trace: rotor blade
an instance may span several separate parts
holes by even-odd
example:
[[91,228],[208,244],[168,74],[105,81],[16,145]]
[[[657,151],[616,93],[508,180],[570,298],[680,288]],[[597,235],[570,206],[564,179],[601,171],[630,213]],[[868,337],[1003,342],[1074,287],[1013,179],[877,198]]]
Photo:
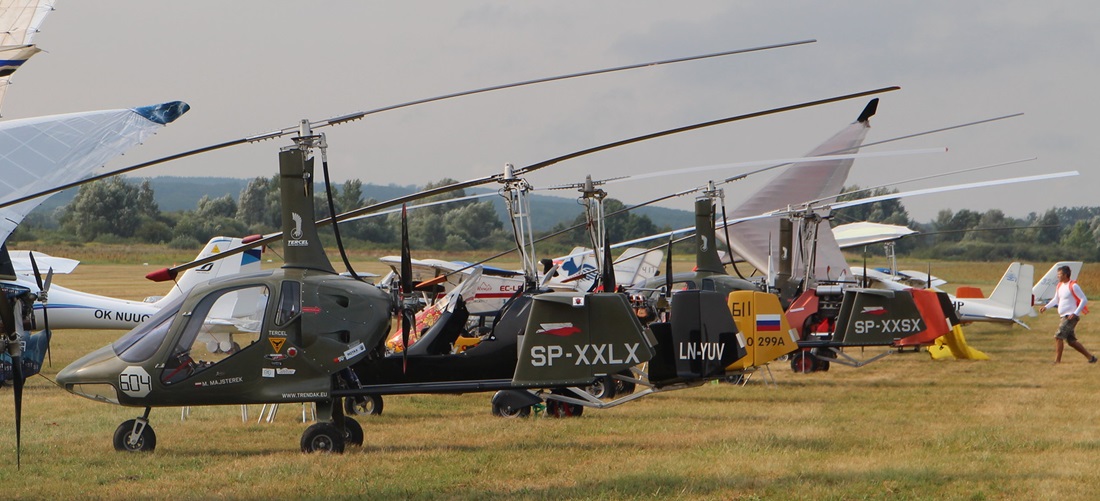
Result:
[[743,167],[752,167],[761,165],[803,163],[896,156],[920,154],[941,153],[947,152],[947,148],[933,148],[877,152],[871,152],[803,157],[752,161],[721,164],[666,170],[622,177],[606,180],[604,184],[609,184],[664,176],[685,174],[715,170]]
[[850,195],[855,193],[868,192],[887,187],[946,176],[1004,166],[1036,160],[1037,156],[1025,159],[1021,159],[976,167],[954,171],[912,178],[906,180],[865,188],[818,199],[808,202],[808,204],[814,204],[821,203],[840,196]]
[[1003,179],[961,184],[902,192],[834,204],[830,208],[834,210],[853,206],[911,196],[975,188],[987,187],[1067,177],[1079,175],[1078,171],[1067,171],[1056,173]]
[[[533,164],[513,171],[514,176],[523,175],[555,164],[567,160],[629,144],[712,126],[805,108],[844,100],[853,99],[901,89],[896,86],[883,88],[760,111],[696,124],[630,138],[586,149]],[[319,226],[345,220],[420,199],[459,189],[463,189],[503,180],[504,174],[495,174],[431,189],[377,203],[318,221]],[[243,252],[244,248],[239,247],[198,260],[150,273],[145,277],[154,281],[164,281],[173,279],[179,272]],[[252,243],[256,246],[269,244],[282,238],[282,232],[266,236]]]
[[[859,149],[922,136],[956,129],[981,124],[1022,116],[1022,113],[1008,115],[987,119],[915,133],[886,139],[847,148],[843,148],[825,153],[830,155],[844,153]],[[777,164],[727,178],[717,184],[725,184],[740,180],[753,174],[757,174],[791,164]]]
[[[567,74],[487,87],[442,95],[344,115],[310,123],[311,130],[357,120],[369,115],[448,99],[499,90],[568,79],[627,70],[678,63],[800,45],[817,42],[813,39],[691,56]],[[199,148],[168,156],[101,174],[5,202],[0,203],[0,208],[30,200],[45,195],[55,193],[91,182],[166,162],[242,144],[262,141],[296,133],[300,130],[301,124],[289,127]]]

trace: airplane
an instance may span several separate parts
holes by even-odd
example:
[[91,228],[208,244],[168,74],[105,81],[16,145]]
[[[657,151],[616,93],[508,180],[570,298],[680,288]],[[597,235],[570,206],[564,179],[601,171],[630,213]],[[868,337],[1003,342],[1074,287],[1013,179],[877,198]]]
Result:
[[0,105],[3,101],[12,75],[31,57],[42,51],[32,42],[47,14],[53,10],[54,0],[15,0],[5,2],[0,11]]
[[[575,157],[644,140],[783,111],[895,90],[887,87],[686,126],[606,144],[515,169],[379,203],[315,222],[313,208],[313,150],[320,148],[324,160],[327,144],[323,136],[314,133],[314,123],[303,119],[297,127],[221,143],[120,170],[126,171],[217,148],[297,133],[293,145],[279,151],[283,232],[250,242],[254,247],[282,239],[285,263],[281,268],[224,278],[199,285],[112,344],[71,363],[57,375],[57,383],[66,390],[93,400],[146,408],[142,416],[124,422],[115,432],[114,447],[124,451],[154,450],[156,439],[148,418],[153,407],[298,402],[314,402],[319,421],[305,430],[301,440],[302,451],[342,452],[345,444],[362,444],[362,427],[344,413],[344,400],[381,392],[362,388],[375,366],[395,367],[398,362],[380,353],[394,311],[400,317],[405,337],[411,329],[417,300],[412,293],[410,266],[402,265],[402,286],[396,296],[350,276],[337,275],[317,239],[317,227],[459,188],[503,181],[513,191],[526,174]],[[514,313],[503,312],[493,331],[500,339],[515,334],[517,342],[506,356],[517,358],[510,379],[476,386],[483,392],[508,384],[518,392],[501,396],[493,403],[501,409],[515,409],[512,398],[541,397],[528,389],[584,386],[601,376],[627,370],[654,357],[656,341],[636,317],[626,296],[618,293],[542,292],[536,290],[513,303]],[[720,350],[733,340],[733,320],[706,329],[711,319],[703,317],[700,299],[693,330],[686,312],[672,338],[687,336],[688,353],[665,367],[667,380],[689,380],[721,369],[736,350]],[[252,302],[252,317],[261,320],[259,331],[240,331],[241,349],[229,354],[212,355],[194,341],[223,302],[238,304],[242,294],[265,300]],[[170,279],[180,272],[240,251],[233,250],[147,275],[154,280]],[[411,377],[421,361],[407,352],[400,356],[400,370]],[[318,128],[361,118],[369,111],[316,122]],[[403,255],[409,264],[407,230],[402,229]],[[428,332],[418,344],[429,350]],[[438,322],[439,332],[452,322]],[[322,161],[327,184],[328,161]],[[456,300],[453,313],[463,315]],[[484,342],[466,352],[493,344]]]

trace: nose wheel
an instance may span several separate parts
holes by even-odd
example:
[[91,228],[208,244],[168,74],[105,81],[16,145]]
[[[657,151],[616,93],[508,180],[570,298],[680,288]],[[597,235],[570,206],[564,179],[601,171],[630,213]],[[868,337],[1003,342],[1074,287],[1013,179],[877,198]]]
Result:
[[151,452],[155,450],[156,444],[156,435],[148,420],[150,409],[146,408],[145,414],[141,417],[125,421],[116,429],[113,438],[114,447],[116,451],[131,452]]

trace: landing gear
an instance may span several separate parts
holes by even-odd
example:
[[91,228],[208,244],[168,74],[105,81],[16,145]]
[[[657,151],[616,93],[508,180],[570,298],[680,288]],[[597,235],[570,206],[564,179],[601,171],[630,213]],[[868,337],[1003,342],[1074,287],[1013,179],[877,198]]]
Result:
[[[322,452],[327,453],[343,453],[347,441],[345,433],[340,431],[333,423],[327,422],[319,422],[307,428],[302,437],[301,442],[301,450],[306,453]],[[362,431],[360,427],[359,432],[361,436]],[[345,425],[345,430],[349,429]]]
[[531,410],[531,406],[512,407],[507,405],[494,403],[492,406],[492,415],[507,418],[525,418],[530,416]]
[[113,437],[113,443],[116,451],[137,452],[151,452],[155,450],[156,444],[156,436],[151,426],[149,426],[148,417],[150,412],[150,408],[146,408],[144,415],[138,418],[128,420],[122,423],[116,430]]
[[360,397],[346,398],[344,401],[344,409],[346,414],[351,415],[381,415],[383,408],[383,400],[381,396],[377,395],[367,395]]
[[611,399],[615,397],[617,390],[617,385],[615,380],[609,376],[604,376],[596,379],[593,384],[585,388],[586,392],[599,399]]
[[580,417],[583,413],[584,406],[568,403],[556,400],[547,400],[546,405],[546,411],[548,416],[561,418],[572,417]]
[[794,372],[799,373],[810,373],[816,371],[816,360],[814,356],[807,351],[799,351],[792,354],[791,359],[791,367]]
[[343,417],[345,443],[348,445],[357,446],[362,446],[364,441],[364,433],[360,423],[349,417]]

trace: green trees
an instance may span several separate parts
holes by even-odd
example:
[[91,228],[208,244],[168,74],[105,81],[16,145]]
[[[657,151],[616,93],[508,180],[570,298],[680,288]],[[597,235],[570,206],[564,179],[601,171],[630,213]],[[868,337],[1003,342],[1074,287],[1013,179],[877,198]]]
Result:
[[98,239],[129,238],[138,234],[159,241],[165,236],[162,230],[166,225],[157,225],[160,214],[147,179],[139,187],[116,177],[103,181],[83,185],[61,216],[60,221],[63,229],[85,241]]

